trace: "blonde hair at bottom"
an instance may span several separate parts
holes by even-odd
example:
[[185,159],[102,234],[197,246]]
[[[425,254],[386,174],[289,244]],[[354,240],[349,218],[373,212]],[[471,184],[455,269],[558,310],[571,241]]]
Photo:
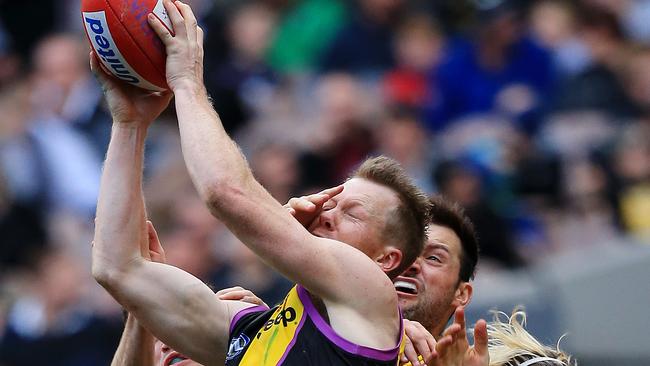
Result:
[[[531,366],[575,366],[576,364],[571,357],[559,349],[559,343],[564,336],[562,336],[554,348],[545,345],[541,343],[536,339],[525,329],[526,319],[526,315],[520,306],[515,308],[510,316],[502,312],[493,311],[494,315],[493,321],[488,323],[488,343],[490,359],[489,366],[517,366],[525,363]],[[536,357],[538,360],[533,361]]]

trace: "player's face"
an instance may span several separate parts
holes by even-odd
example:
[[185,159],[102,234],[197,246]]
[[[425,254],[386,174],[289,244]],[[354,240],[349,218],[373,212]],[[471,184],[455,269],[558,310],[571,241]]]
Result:
[[421,256],[400,276],[396,278],[394,282],[398,294],[400,305],[405,317],[410,320],[416,320],[428,328],[437,326],[441,323],[445,323],[450,315],[463,299],[459,292],[465,283],[459,281],[460,257],[462,248],[459,237],[449,228],[435,225],[431,225],[428,230],[428,239]]
[[395,192],[384,186],[365,179],[354,178],[344,183],[344,190],[338,195],[326,202],[320,215],[309,227],[309,231],[314,235],[340,241],[353,246],[373,258],[380,254],[384,247],[382,237],[382,228],[391,209],[399,203]]
[[196,362],[191,360],[175,351],[165,344],[158,340],[157,339],[155,343],[154,354],[154,365],[159,366],[168,366],[172,365],[187,366],[203,366]]

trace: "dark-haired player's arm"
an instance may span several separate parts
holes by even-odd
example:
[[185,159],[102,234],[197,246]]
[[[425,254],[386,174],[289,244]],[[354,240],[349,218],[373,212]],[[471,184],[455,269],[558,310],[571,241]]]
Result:
[[[188,5],[177,2],[175,7],[167,5],[167,11],[174,28],[175,37],[156,19],[150,19],[150,23],[165,45],[167,52],[167,78],[174,93],[184,159],[195,187],[214,215],[224,222],[235,235],[265,261],[292,280],[302,284],[313,293],[321,297],[326,303],[334,329],[349,340],[365,345],[387,348],[395,343],[399,327],[396,295],[392,283],[376,264],[364,254],[346,244],[313,236],[256,181],[237,145],[226,133],[207,96],[203,82],[203,65],[202,33]],[[354,330],[349,324],[357,324]],[[353,320],[344,323],[344,318]]]
[[110,366],[153,366],[154,337],[144,327],[143,328],[131,314],[128,314],[124,330],[117,349]]

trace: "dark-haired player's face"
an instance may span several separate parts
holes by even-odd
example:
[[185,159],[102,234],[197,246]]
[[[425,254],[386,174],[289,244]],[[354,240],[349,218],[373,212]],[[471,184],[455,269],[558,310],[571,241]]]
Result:
[[441,226],[431,225],[428,230],[428,239],[421,256],[400,276],[394,281],[402,310],[406,319],[418,321],[428,328],[435,327],[442,323],[446,323],[450,315],[454,310],[464,299],[463,289],[467,283],[459,281],[461,246],[460,239],[451,229]]
[[203,366],[196,362],[191,360],[175,351],[161,341],[156,340],[154,350],[154,365],[159,366],[168,366],[172,365],[187,366]]
[[325,203],[322,212],[309,227],[309,231],[314,235],[340,241],[353,246],[373,258],[384,249],[384,243],[382,239],[382,230],[391,209],[399,204],[396,193],[384,186],[365,179],[353,178],[346,182],[342,192]]

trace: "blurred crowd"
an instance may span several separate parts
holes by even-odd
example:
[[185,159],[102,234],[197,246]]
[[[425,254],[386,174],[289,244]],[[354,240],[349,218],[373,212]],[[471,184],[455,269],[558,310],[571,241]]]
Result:
[[[564,251],[583,250],[624,236],[641,245],[650,243],[650,0],[258,0],[189,0],[206,33],[205,83],[227,130],[239,143],[258,179],[279,202],[339,183],[365,156],[383,154],[398,159],[428,193],[441,193],[463,205],[477,227],[481,244],[480,271],[519,269]],[[103,157],[110,137],[111,120],[88,66],[88,46],[82,29],[78,0],[0,0],[0,366],[49,364],[72,366],[108,364],[122,329],[121,308],[91,279],[89,262],[94,213]],[[174,113],[171,109],[151,127],[147,146],[144,188],[149,216],[157,228],[170,262],[218,288],[241,284],[271,304],[280,299],[291,284],[264,265],[211,216],[195,192],[184,167]]]

